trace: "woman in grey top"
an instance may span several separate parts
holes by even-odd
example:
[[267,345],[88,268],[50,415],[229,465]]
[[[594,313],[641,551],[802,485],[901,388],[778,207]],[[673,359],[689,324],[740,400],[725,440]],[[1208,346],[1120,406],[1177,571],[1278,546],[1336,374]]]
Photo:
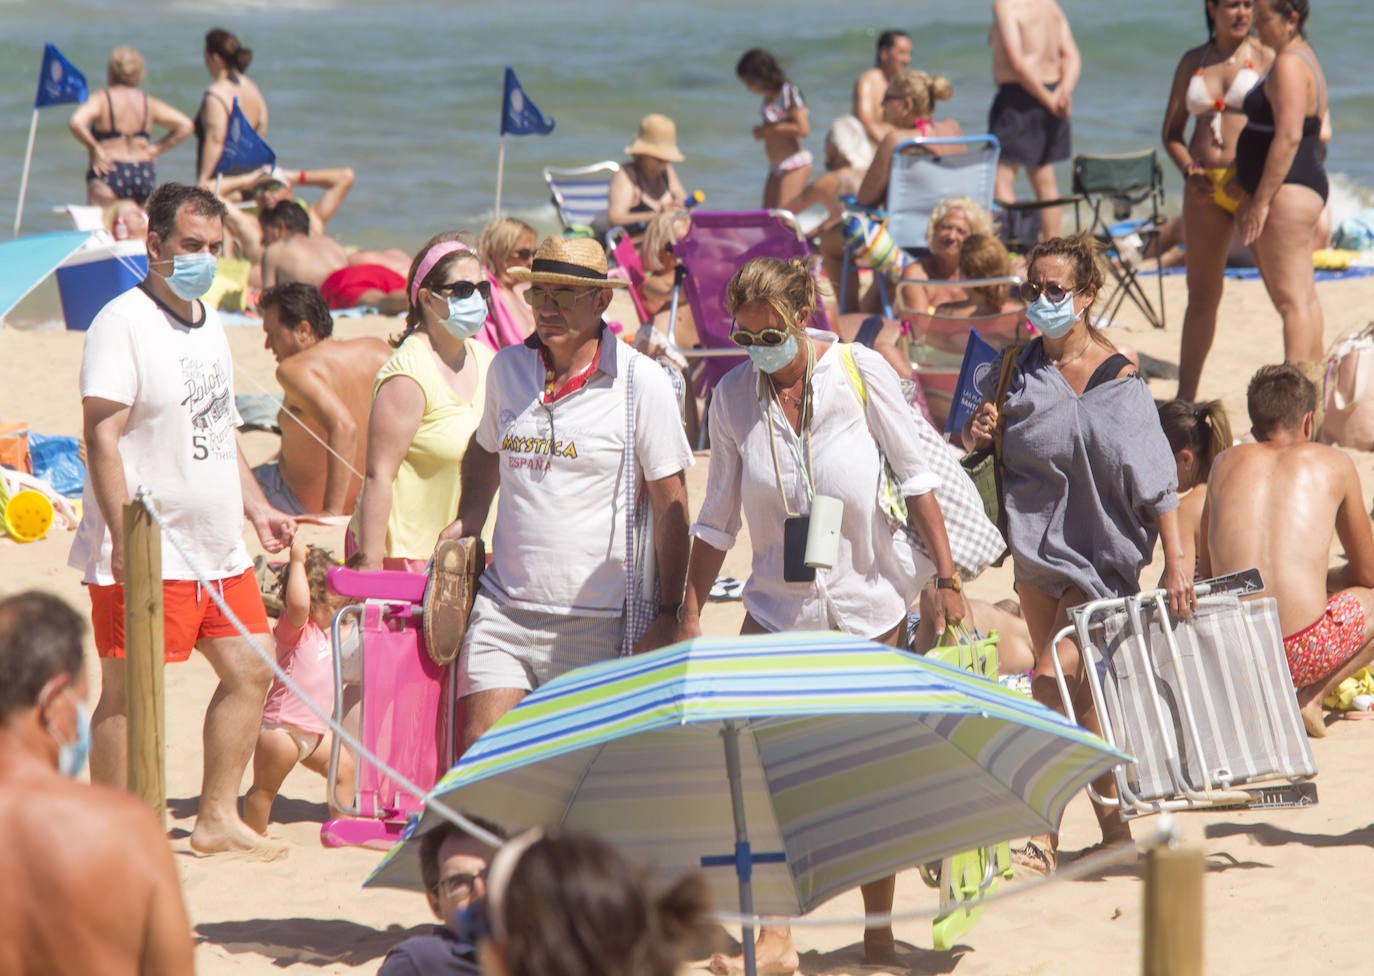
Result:
[[[1174,614],[1189,613],[1194,605],[1192,565],[1187,562],[1177,520],[1176,469],[1148,387],[1133,365],[1091,324],[1089,313],[1105,278],[1092,241],[1085,236],[1044,240],[1029,255],[1027,281],[1022,290],[1029,319],[1041,334],[1019,350],[1000,418],[993,403],[983,402],[965,429],[965,446],[985,446],[1001,424],[1005,504],[1017,590],[1036,654],[1033,697],[1051,707],[1061,707],[1050,656],[1051,638],[1068,623],[1068,609],[1089,600],[1138,593],[1140,571],[1151,558],[1158,535],[1163,537],[1165,564],[1163,582]],[[1075,718],[1087,729],[1100,730],[1076,645],[1066,638],[1057,649],[1074,701]],[[1056,838],[1036,839],[1022,853],[1021,862],[1042,872],[1054,869]],[[1104,845],[1130,841],[1129,827],[1112,808],[1096,807]],[[1095,784],[1102,795],[1113,795],[1109,776]]]

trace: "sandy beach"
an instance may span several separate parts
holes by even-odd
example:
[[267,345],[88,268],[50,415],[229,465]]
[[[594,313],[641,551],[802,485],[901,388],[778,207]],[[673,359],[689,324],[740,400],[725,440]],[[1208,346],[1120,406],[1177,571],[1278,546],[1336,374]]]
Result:
[[[288,777],[274,811],[273,834],[291,843],[289,857],[274,863],[192,856],[187,841],[196,810],[201,766],[200,727],[215,678],[203,657],[167,670],[169,832],[193,922],[199,973],[373,974],[390,945],[433,924],[424,900],[413,893],[358,888],[381,855],[365,850],[327,850],[319,845],[318,826],[325,816],[323,779],[299,767]],[[1310,810],[1185,814],[1176,819],[1186,842],[1200,846],[1208,859],[1205,889],[1207,972],[1303,975],[1362,965],[1368,950],[1364,871],[1374,872],[1374,833],[1364,764],[1374,740],[1374,723],[1335,720],[1326,739],[1314,742],[1320,803]],[[959,949],[933,952],[928,918],[896,923],[906,965],[914,973],[1091,975],[1140,969],[1143,875],[1138,866],[1116,866],[1085,880],[1036,885],[1017,879],[1002,889],[1017,894],[988,906]],[[4,329],[0,334],[0,419],[26,421],[38,433],[80,435],[78,380],[82,333]],[[1243,388],[1256,366],[1281,359],[1280,321],[1259,281],[1228,281],[1214,350],[1203,379],[1202,395],[1224,400],[1238,434],[1246,430]],[[85,612],[88,606],[77,572],[65,566],[72,533],[56,531],[26,546],[0,540],[0,594],[35,586],[57,593]],[[864,972],[858,926],[797,929],[804,973]],[[1183,278],[1165,278],[1170,328],[1153,331],[1127,308],[1111,335],[1147,354],[1175,362],[1185,296]],[[1319,284],[1328,342],[1368,321],[1369,278]],[[238,393],[275,389],[272,359],[257,328],[230,328]],[[1083,848],[1098,836],[1087,800],[1080,796],[1069,807],[1061,841],[1065,849]],[[897,911],[933,911],[936,897],[913,870],[899,877]],[[1009,563],[969,584],[971,594],[993,600],[1012,595]],[[739,603],[709,605],[702,622],[709,633],[734,633],[742,616]],[[340,320],[336,336],[385,335],[398,329],[397,320],[374,318]],[[851,917],[861,911],[857,891],[825,905],[813,917]],[[254,432],[241,441],[255,464],[275,451],[275,437]],[[709,456],[701,454],[687,479],[694,510],[705,484]],[[305,526],[309,540],[341,550],[342,529]],[[748,573],[748,549],[741,543],[728,557],[723,573],[742,578]],[[1367,492],[1374,487],[1374,454],[1353,453]],[[93,651],[88,655],[92,703],[98,693],[99,671]],[[1158,818],[1146,818],[1135,826],[1138,839],[1154,833]],[[1172,397],[1173,381],[1155,381],[1155,396]],[[1141,578],[1152,583],[1159,569],[1151,566]],[[249,529],[250,551],[261,551]]]

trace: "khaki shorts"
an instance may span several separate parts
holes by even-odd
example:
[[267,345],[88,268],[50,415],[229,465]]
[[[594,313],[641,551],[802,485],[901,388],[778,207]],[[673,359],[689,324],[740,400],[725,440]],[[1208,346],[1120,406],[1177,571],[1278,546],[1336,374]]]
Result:
[[623,616],[599,617],[546,613],[499,605],[485,593],[477,594],[458,662],[458,696],[463,697],[482,691],[507,688],[532,691],[553,678],[576,668],[612,659],[620,655],[624,625]]

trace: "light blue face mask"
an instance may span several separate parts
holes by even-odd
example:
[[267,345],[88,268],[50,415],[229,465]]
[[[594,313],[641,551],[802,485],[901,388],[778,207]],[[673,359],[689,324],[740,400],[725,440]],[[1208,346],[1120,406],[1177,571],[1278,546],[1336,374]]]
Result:
[[1053,303],[1043,293],[1027,307],[1027,316],[1032,324],[1047,338],[1055,339],[1068,334],[1078,317],[1073,305],[1074,293],[1069,291],[1059,303]]
[[[62,743],[59,738],[59,755],[58,760],[59,770],[65,777],[76,778],[85,767],[91,746],[91,731],[90,716],[86,705],[83,701],[74,700],[77,719],[77,740],[71,743]],[[47,731],[57,739],[58,737],[50,726]]]
[[166,279],[168,286],[177,297],[185,301],[192,301],[201,297],[210,289],[217,272],[217,259],[214,255],[204,252],[176,255],[172,258],[173,272]]
[[795,334],[791,334],[780,344],[771,346],[759,344],[749,346],[745,349],[757,369],[770,375],[787,366],[797,355],[799,349]]
[[448,316],[442,323],[445,329],[456,338],[462,340],[472,337],[483,327],[488,315],[488,307],[480,292],[474,291],[465,298],[447,297]]

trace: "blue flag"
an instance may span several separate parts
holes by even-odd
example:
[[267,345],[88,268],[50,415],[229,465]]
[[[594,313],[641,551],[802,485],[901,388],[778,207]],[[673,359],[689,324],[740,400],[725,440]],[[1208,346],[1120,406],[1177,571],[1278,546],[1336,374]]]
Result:
[[233,103],[227,126],[225,141],[220,159],[215,169],[215,174],[234,175],[250,171],[262,167],[275,165],[276,155],[258,135],[243,113],[236,98]]
[[546,134],[552,131],[555,124],[554,119],[544,116],[536,106],[527,98],[512,68],[507,65],[505,74],[500,134],[524,135],[533,134]]
[[988,373],[999,360],[1001,354],[975,331],[970,330],[965,352],[944,430],[945,434],[958,433],[984,398],[978,387],[983,384]]
[[49,43],[45,45],[34,105],[35,110],[54,105],[85,102],[89,95],[87,82],[82,72],[63,56],[53,44]]

